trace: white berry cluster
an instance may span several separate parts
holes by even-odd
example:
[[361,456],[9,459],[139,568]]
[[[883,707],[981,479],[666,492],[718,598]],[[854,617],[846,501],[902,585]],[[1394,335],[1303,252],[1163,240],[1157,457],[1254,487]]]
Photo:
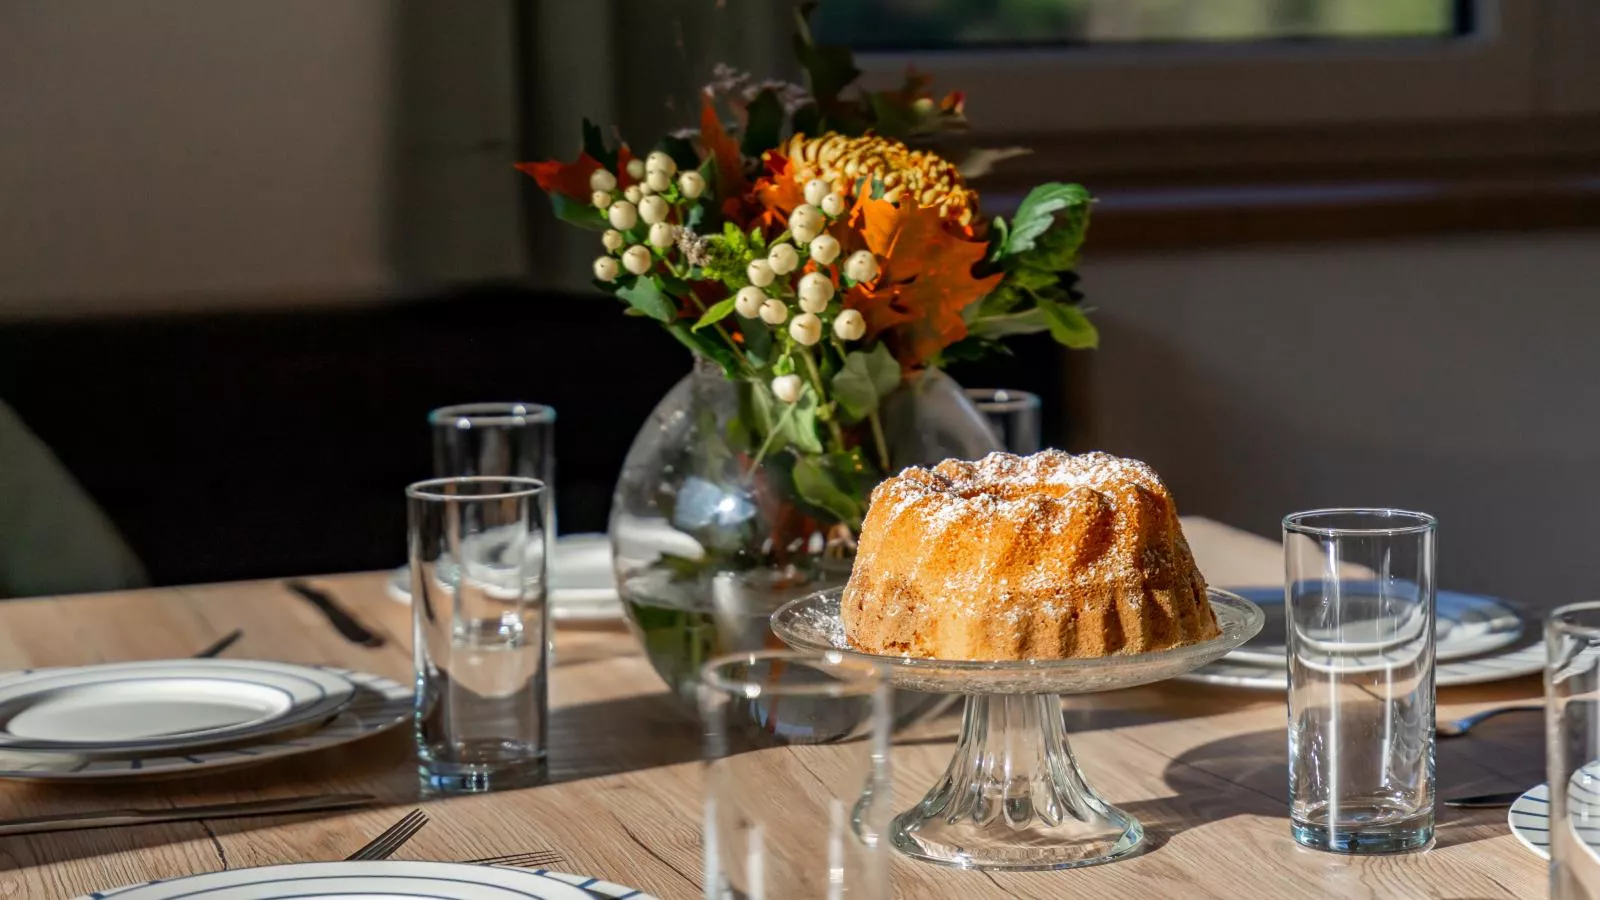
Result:
[[598,169],[590,175],[591,202],[606,218],[611,227],[603,233],[602,241],[607,253],[593,261],[593,275],[599,281],[612,283],[624,270],[634,275],[647,274],[676,242],[683,207],[699,198],[707,187],[704,178],[696,171],[678,172],[676,162],[666,152],[654,151],[645,160],[633,159],[627,164],[626,173],[634,183],[620,191],[617,174],[605,169]]
[[[836,299],[839,288],[875,280],[879,274],[878,261],[869,250],[857,251],[839,264],[841,244],[827,229],[846,212],[844,198],[834,185],[821,179],[813,179],[804,186],[805,202],[794,209],[788,220],[788,230],[768,248],[766,257],[751,260],[746,271],[750,284],[735,293],[735,312],[747,319],[758,319],[775,328],[785,325],[789,340],[805,349],[818,344],[829,329],[839,342],[858,341],[866,334],[866,323],[859,311],[841,308]],[[790,404],[800,399],[804,383],[798,375],[791,373],[777,376],[770,384],[775,397]]]

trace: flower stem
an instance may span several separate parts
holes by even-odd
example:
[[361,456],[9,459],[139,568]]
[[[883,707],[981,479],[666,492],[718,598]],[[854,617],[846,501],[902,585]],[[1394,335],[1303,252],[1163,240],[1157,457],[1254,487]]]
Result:
[[[712,325],[714,330],[733,351],[745,370],[753,374],[754,366],[750,364],[744,353],[743,349],[735,342],[720,322]],[[691,291],[688,295],[688,298],[695,308],[703,314],[707,308],[703,302]]]
[[875,408],[868,416],[869,422],[881,468],[882,474],[886,476],[890,475],[890,460],[887,447],[887,443],[881,420]]
[[[782,430],[794,413],[798,404],[788,404],[765,438],[755,454],[745,475],[746,486],[750,483],[777,435]],[[765,390],[764,386],[759,384],[752,384],[754,390]]]
[[[798,350],[805,363],[818,397],[819,403],[827,396],[820,371],[809,348],[799,345]],[[842,430],[835,419],[831,417],[826,421],[837,452],[844,452],[845,448]]]

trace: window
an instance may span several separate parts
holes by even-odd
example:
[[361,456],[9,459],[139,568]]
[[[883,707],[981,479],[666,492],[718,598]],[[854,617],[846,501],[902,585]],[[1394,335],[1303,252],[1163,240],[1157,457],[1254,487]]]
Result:
[[1600,113],[1600,56],[1585,49],[1600,43],[1600,4],[1589,0],[851,0],[823,3],[817,12],[818,36],[856,46],[858,62],[875,84],[893,83],[909,64],[936,77],[936,88],[965,90],[974,125],[980,132],[1023,138],[1077,133],[1389,123],[1426,123],[1523,119],[1551,113]]
[[855,0],[849,3],[824,3],[817,11],[816,30],[821,38],[862,50],[1002,47],[1133,42],[1422,39],[1454,38],[1472,34],[1475,4],[1457,0],[1043,0]]

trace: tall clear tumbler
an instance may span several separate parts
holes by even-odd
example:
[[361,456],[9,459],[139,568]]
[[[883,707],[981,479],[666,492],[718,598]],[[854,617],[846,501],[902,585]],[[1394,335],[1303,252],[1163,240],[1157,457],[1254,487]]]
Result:
[[556,411],[550,406],[521,402],[481,402],[440,407],[430,412],[429,421],[432,431],[434,477],[439,478],[481,476],[536,478],[549,487],[543,502],[548,536],[555,537],[555,469],[554,434]]
[[462,477],[419,482],[408,487],[410,531],[409,535],[416,678],[416,733],[423,789],[436,792],[476,792],[537,784],[546,777],[548,611],[545,601],[544,483],[532,478]]
[[1042,449],[1041,399],[1033,393],[1017,390],[976,388],[965,390],[966,396],[987,419],[1002,447],[1009,452],[1021,455],[1031,454]]
[[1547,619],[1545,632],[1548,658],[1546,673],[1547,725],[1547,759],[1549,786],[1550,896],[1554,900],[1600,899],[1600,751],[1600,643],[1600,602],[1587,602],[1557,608]]
[[893,814],[889,775],[890,687],[887,673],[870,661],[842,654],[770,650],[719,657],[708,662],[701,672],[700,699],[706,730],[705,897],[712,900],[883,900],[889,897],[887,830]]
[[1435,519],[1427,514],[1390,509],[1328,509],[1293,514],[1284,519],[1289,686],[1288,705],[1289,769],[1292,832],[1296,841],[1310,848],[1346,853],[1375,853],[1423,849],[1434,834],[1435,624]]

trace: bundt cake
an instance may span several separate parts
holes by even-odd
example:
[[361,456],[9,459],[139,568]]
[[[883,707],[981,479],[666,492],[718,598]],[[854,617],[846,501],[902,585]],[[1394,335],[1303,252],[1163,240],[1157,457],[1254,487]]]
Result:
[[930,469],[912,467],[880,484],[873,492],[852,573],[840,602],[845,633],[852,644],[870,653],[966,660],[1081,658],[1155,651],[1214,638],[1220,631],[1167,488],[1147,464],[1102,453],[1075,455],[1049,450],[1028,457],[996,452],[977,462],[948,460]]

